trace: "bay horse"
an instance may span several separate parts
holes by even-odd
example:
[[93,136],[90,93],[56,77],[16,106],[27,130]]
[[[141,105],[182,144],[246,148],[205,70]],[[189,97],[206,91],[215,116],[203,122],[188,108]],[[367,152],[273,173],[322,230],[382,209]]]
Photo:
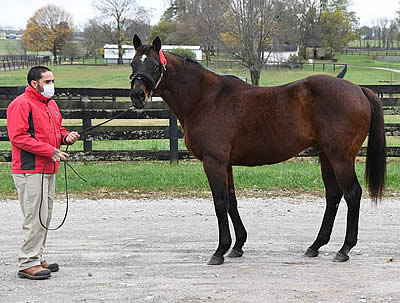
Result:
[[160,95],[177,117],[184,132],[184,140],[188,150],[202,162],[212,193],[219,230],[219,244],[208,264],[217,265],[222,264],[232,242],[228,221],[228,214],[233,222],[236,241],[228,257],[240,257],[243,253],[242,249],[248,235],[238,212],[232,169],[232,165],[253,166],[278,163],[289,159],[311,146],[318,151],[326,198],[326,207],[322,223],[316,241],[303,253],[309,257],[317,257],[320,247],[328,243],[339,204],[343,196],[347,205],[347,226],[344,243],[333,259],[338,262],[347,261],[349,252],[357,243],[360,202],[362,191],[355,172],[355,160],[366,137],[369,133],[367,152],[365,178],[371,198],[375,201],[382,198],[386,174],[386,145],[382,104],[372,91],[345,80],[326,75],[315,75],[288,84],[272,87],[259,87],[248,84],[236,77],[219,75],[203,67],[195,61],[170,53],[161,51],[161,40],[156,36],[151,45],[142,43],[136,34],[132,40],[136,53],[132,60],[131,89],[130,97],[135,108],[142,108],[154,91]]

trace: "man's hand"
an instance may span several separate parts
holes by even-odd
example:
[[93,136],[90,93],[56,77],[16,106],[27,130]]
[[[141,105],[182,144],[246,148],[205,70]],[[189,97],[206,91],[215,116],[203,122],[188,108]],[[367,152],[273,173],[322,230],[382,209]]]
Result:
[[61,160],[65,160],[67,159],[69,155],[68,154],[64,152],[59,150],[60,149],[55,149],[51,158],[54,162],[60,162]]
[[72,131],[74,132],[68,133],[70,134],[66,137],[65,141],[69,144],[71,145],[73,144],[79,139],[80,135],[78,132]]

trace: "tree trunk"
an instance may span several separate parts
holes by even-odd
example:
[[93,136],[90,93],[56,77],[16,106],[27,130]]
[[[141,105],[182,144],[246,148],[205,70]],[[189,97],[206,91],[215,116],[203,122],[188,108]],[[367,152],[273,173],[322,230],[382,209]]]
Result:
[[123,55],[122,44],[121,46],[120,42],[118,42],[118,64],[123,64]]
[[205,49],[206,60],[206,64],[207,68],[209,66],[210,56],[210,49],[208,45]]
[[55,44],[53,48],[53,54],[54,58],[53,62],[54,60],[54,65],[57,65],[58,61],[57,63],[57,52]]
[[118,64],[123,64],[123,51],[122,46],[123,40],[121,26],[120,19],[117,19],[117,23],[118,39],[117,46],[118,44]]
[[259,83],[259,82],[261,70],[258,68],[252,67],[254,68],[250,68],[250,71],[251,81],[253,85],[257,85],[258,87]]

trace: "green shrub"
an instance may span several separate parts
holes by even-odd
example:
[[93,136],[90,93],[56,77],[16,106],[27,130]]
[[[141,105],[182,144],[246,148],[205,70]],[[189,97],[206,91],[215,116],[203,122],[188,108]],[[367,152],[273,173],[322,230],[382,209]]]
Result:
[[178,48],[170,51],[170,52],[181,56],[184,57],[194,60],[196,60],[196,56],[194,52],[193,52],[189,49]]

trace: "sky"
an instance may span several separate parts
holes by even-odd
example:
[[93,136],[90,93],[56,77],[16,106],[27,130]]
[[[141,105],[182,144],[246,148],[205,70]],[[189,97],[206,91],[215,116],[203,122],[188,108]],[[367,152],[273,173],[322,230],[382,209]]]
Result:
[[[90,19],[98,16],[97,10],[92,6],[93,0],[0,0],[1,7],[0,12],[0,26],[4,27],[11,26],[17,29],[25,29],[27,21],[33,15],[36,10],[49,4],[53,4],[61,8],[70,13],[73,17],[74,24],[83,26]],[[153,18],[151,22],[152,26],[158,22],[162,14],[168,6],[170,0],[136,0],[137,4],[151,10]]]
[[[4,27],[9,26],[19,29],[25,29],[27,21],[34,13],[38,9],[48,4],[54,4],[69,12],[73,16],[74,24],[82,26],[86,23],[88,19],[96,17],[97,13],[92,6],[92,0],[0,0],[3,9],[0,10],[0,26]],[[383,18],[394,19],[396,16],[396,11],[400,9],[400,5],[399,0],[349,0],[352,4],[350,9],[355,11],[360,20],[360,26],[366,25],[370,26],[377,22],[378,19]],[[153,17],[151,23],[153,25],[157,23],[165,9],[166,9],[170,0],[135,0],[140,5],[151,10]]]

